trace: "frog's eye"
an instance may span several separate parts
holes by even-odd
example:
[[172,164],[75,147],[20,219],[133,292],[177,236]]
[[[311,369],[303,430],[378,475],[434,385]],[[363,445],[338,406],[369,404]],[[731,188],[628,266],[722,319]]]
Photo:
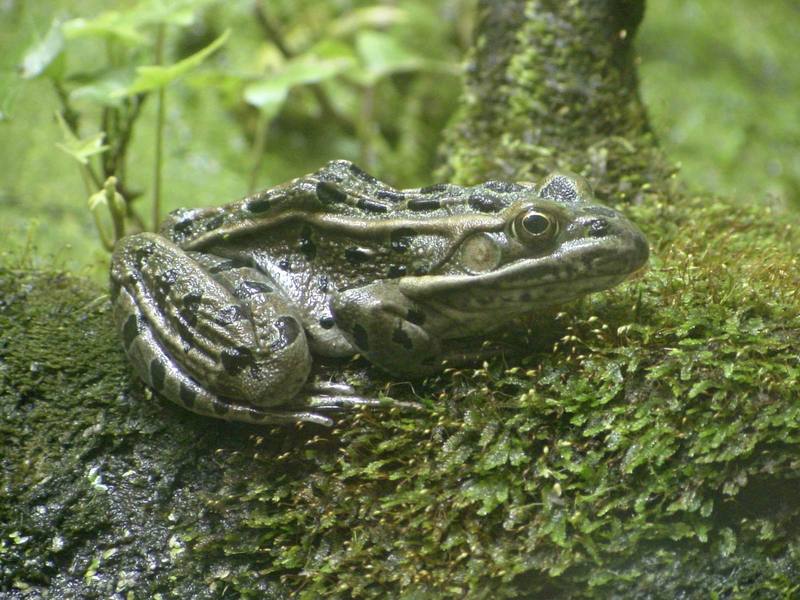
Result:
[[552,240],[558,232],[558,221],[552,216],[535,209],[532,209],[521,213],[514,219],[511,230],[513,235],[521,242],[526,244],[535,243]]

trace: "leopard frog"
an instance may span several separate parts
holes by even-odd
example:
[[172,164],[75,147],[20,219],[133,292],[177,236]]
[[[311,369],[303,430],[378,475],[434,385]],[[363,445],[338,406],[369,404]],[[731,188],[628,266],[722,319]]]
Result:
[[159,233],[141,233],[120,239],[112,257],[111,275],[114,316],[129,360],[140,377],[156,392],[194,412],[224,419],[260,423],[313,422],[331,425],[330,412],[379,401],[361,396],[348,385],[310,378],[313,360],[359,354],[397,378],[417,378],[436,371],[449,351],[459,347],[461,338],[483,336],[518,316],[614,286],[645,264],[649,250],[643,234],[620,213],[597,204],[585,180],[569,174],[554,173],[538,184],[490,181],[469,188],[446,184],[397,191],[348,162],[339,159],[316,172],[219,208],[177,210],[164,222]]

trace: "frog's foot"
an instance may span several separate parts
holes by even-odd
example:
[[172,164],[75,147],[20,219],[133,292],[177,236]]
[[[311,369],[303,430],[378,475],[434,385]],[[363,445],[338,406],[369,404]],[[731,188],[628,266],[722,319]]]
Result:
[[157,338],[152,328],[147,326],[145,317],[129,292],[123,288],[118,291],[114,309],[121,313],[120,319],[124,319],[123,338],[126,351],[140,376],[151,388],[164,397],[198,414],[226,420],[246,422],[256,424],[294,424],[302,422],[310,422],[328,426],[333,424],[331,419],[301,407],[296,410],[283,410],[279,407],[266,408],[221,397],[206,389],[175,363]]
[[303,391],[303,395],[297,400],[304,406],[316,411],[342,411],[362,407],[397,408],[408,410],[421,410],[421,405],[411,402],[399,401],[390,397],[378,398],[360,395],[354,387],[344,383],[337,382],[315,381],[306,385]]

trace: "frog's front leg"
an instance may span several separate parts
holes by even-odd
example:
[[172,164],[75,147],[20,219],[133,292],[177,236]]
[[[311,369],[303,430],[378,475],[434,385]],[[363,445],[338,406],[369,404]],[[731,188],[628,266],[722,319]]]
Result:
[[112,259],[112,291],[115,318],[121,331],[126,352],[139,375],[157,392],[197,413],[225,419],[264,423],[308,421],[331,424],[327,417],[307,411],[304,404],[295,402],[310,372],[311,360],[303,329],[293,308],[264,274],[250,267],[212,256],[186,252],[162,237],[152,234],[142,234],[125,238],[119,242]]
[[394,281],[379,281],[365,286],[344,291],[333,296],[332,309],[336,322],[351,342],[370,362],[395,375],[413,378],[433,373],[441,368],[442,348],[441,341],[430,326],[429,311],[404,295]]

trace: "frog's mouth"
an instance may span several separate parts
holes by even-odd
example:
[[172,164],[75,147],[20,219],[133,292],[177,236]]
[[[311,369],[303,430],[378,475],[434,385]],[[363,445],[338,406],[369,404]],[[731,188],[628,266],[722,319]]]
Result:
[[432,300],[468,312],[500,307],[523,312],[533,307],[562,303],[584,295],[613,287],[644,266],[648,260],[649,250],[645,237],[638,233],[627,239],[611,238],[606,240],[586,239],[568,241],[546,256],[520,259],[489,272],[471,275],[463,274],[433,275],[402,278],[400,288],[407,296],[424,301]]

